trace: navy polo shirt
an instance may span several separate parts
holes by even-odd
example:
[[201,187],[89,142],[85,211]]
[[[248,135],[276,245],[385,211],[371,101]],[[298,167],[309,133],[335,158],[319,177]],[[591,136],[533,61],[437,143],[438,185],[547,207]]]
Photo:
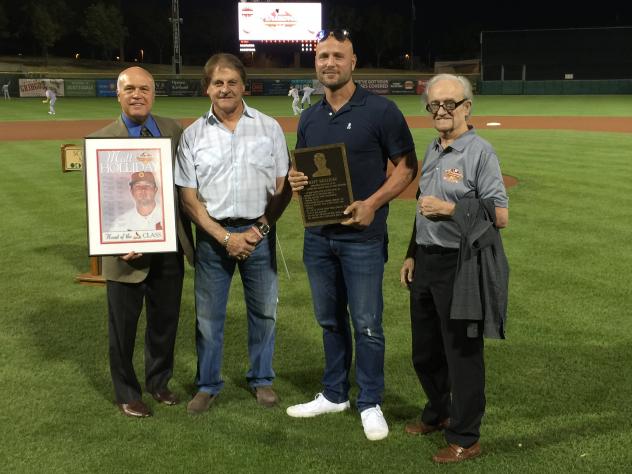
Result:
[[[352,97],[341,109],[334,113],[324,97],[320,102],[302,112],[298,127],[296,149],[339,143],[345,143],[354,200],[365,200],[379,189],[386,179],[386,171],[389,158],[407,154],[414,150],[414,144],[411,133],[402,113],[392,101],[369,92],[356,83],[356,89]],[[337,224],[318,227],[310,227],[305,230],[339,240],[362,241],[377,237],[383,237],[386,232],[386,221],[388,213],[388,203],[376,211],[374,220],[370,226],[363,230]]]

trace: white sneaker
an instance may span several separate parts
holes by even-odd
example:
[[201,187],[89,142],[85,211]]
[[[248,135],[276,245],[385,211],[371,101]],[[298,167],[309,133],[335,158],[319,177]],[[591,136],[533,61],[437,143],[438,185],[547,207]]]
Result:
[[341,403],[333,403],[326,399],[322,393],[318,393],[313,401],[307,403],[290,406],[286,410],[286,412],[289,416],[301,418],[308,417],[312,417],[323,414],[341,412],[350,408],[350,402],[346,401]]
[[389,432],[388,426],[379,405],[374,406],[376,407],[369,408],[361,412],[361,419],[366,437],[370,440],[380,440],[386,438]]

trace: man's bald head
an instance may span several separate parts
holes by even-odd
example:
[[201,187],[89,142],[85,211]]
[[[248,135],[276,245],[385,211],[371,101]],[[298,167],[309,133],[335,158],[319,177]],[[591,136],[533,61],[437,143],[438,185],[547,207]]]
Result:
[[119,74],[117,82],[117,98],[125,115],[137,123],[144,123],[151,112],[153,106],[155,95],[155,85],[153,77],[149,72],[142,68],[137,66],[133,66],[124,70]]
[[150,81],[152,85],[152,90],[155,90],[155,85],[153,77],[148,71],[141,67],[137,66],[132,66],[120,72],[117,81],[117,92],[122,89],[121,85],[125,77],[129,76],[136,77],[144,77]]

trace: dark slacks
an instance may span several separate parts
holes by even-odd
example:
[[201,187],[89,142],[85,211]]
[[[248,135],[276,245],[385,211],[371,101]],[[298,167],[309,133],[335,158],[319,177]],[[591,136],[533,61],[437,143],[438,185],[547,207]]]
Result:
[[145,382],[146,390],[152,393],[166,388],[173,372],[174,349],[179,316],[184,270],[182,255],[174,253],[152,254],[149,274],[142,283],[126,283],[107,280],[107,293],[109,317],[109,349],[110,369],[117,403],[125,403],[141,399],[141,389],[133,365],[133,357],[138,321],[145,301],[147,320],[145,335]]
[[450,425],[445,431],[446,441],[468,448],[479,439],[481,421],[485,408],[485,381],[482,328],[478,330],[479,336],[474,338],[467,337],[467,328],[471,321],[450,320],[450,310],[453,286],[457,265],[458,252],[430,253],[420,246],[416,252],[414,278],[411,289],[412,357],[415,370],[428,399],[422,413],[422,421],[428,424],[435,424],[449,417]]

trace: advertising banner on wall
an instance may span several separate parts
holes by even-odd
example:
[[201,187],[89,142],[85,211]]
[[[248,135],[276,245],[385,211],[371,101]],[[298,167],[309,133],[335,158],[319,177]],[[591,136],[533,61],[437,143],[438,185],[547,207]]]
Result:
[[359,83],[362,87],[376,94],[381,95],[385,95],[389,94],[389,81],[386,79],[355,79],[355,82]]
[[248,80],[249,84],[249,87],[250,95],[256,96],[260,96],[264,94],[264,81],[260,79],[250,79],[252,80]]
[[408,79],[403,79],[401,80],[390,80],[389,83],[390,94],[397,95],[416,95],[416,81]]
[[65,95],[69,97],[96,97],[96,85],[94,80],[86,79],[64,79],[65,91]]
[[291,85],[291,80],[264,80],[264,95],[269,96],[287,96]]
[[173,79],[168,82],[170,82],[170,88],[169,95],[175,97],[195,97],[202,96],[201,85],[200,80]]
[[427,80],[419,79],[418,81],[417,79],[416,92],[419,95],[425,94],[424,93],[426,89]]
[[20,79],[19,81],[19,93],[20,97],[44,97],[47,88],[50,88],[54,90],[57,96],[62,97],[64,96],[64,79]]
[[168,80],[159,79],[155,80],[155,95],[158,96],[169,96],[170,85],[170,81]]
[[102,97],[116,97],[116,79],[97,79],[96,82],[96,88],[97,96]]

